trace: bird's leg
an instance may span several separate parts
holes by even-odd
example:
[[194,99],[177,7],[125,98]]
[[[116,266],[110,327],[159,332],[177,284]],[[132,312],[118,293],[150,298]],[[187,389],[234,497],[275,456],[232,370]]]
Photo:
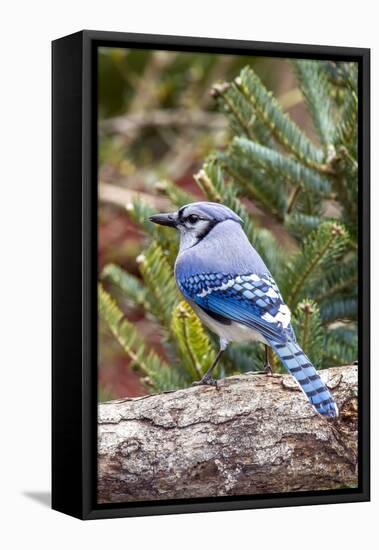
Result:
[[212,364],[203,376],[200,381],[196,381],[192,384],[193,386],[204,385],[210,385],[218,387],[217,386],[217,380],[215,380],[212,376],[212,372],[217,365],[221,357],[225,351],[227,346],[228,345],[221,342],[220,350],[218,352]]
[[266,344],[265,346],[265,357],[264,372],[267,374],[271,375],[273,372],[273,371],[272,367],[270,363],[269,352],[269,348]]
[[270,347],[265,344],[265,361],[263,370],[259,371],[255,371],[249,372],[249,374],[260,375],[272,375],[273,371],[269,358],[269,348]]

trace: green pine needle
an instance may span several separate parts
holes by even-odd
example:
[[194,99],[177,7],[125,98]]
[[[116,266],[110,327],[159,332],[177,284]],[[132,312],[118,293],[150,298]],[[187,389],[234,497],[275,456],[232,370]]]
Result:
[[325,338],[325,332],[321,321],[319,308],[315,302],[309,299],[305,299],[298,304],[292,320],[293,326],[299,343],[303,351],[310,359],[317,369],[322,366],[322,361]]
[[332,91],[330,82],[325,67],[325,63],[321,61],[309,60],[293,60],[293,64],[300,87],[302,93],[305,99],[315,127],[321,141],[325,147],[331,146],[334,142],[334,113],[332,99]]
[[145,341],[139,334],[134,325],[127,320],[111,296],[99,285],[98,289],[99,305],[99,313],[100,317],[106,324],[132,362],[132,366],[136,367],[147,379],[146,381],[153,390],[163,391],[170,389],[182,387],[186,382],[180,371],[177,371],[168,366],[154,351],[146,349]]
[[172,311],[179,301],[179,294],[173,274],[173,270],[162,248],[157,243],[153,242],[148,249],[137,258],[137,262],[144,282],[154,300],[152,308],[154,314],[163,324],[166,328],[170,328]]
[[171,331],[176,340],[182,363],[187,369],[193,380],[198,380],[203,376],[210,366],[215,356],[215,351],[199,319],[190,306],[186,302],[182,301],[176,307],[172,314]]
[[241,72],[240,77],[235,82],[237,87],[253,107],[257,115],[262,122],[268,129],[276,140],[290,153],[294,155],[297,159],[311,167],[323,171],[324,169],[324,153],[312,143],[309,139],[289,117],[283,111],[279,103],[273,95],[265,87],[259,78],[250,67],[245,67]]
[[347,233],[343,226],[335,222],[324,222],[316,230],[311,233],[305,241],[301,249],[289,262],[283,276],[281,287],[289,307],[293,308],[300,300],[304,298],[312,285],[325,276],[325,272],[339,260],[347,247],[348,239]]
[[304,189],[321,194],[326,194],[330,193],[331,187],[329,180],[325,177],[296,161],[274,150],[248,140],[238,137],[233,140],[231,146],[230,153],[232,157],[243,157],[248,164],[253,165],[259,170],[268,175],[271,180],[275,180],[279,189],[283,181],[295,186],[299,185]]
[[147,311],[151,311],[151,306],[148,297],[148,290],[138,278],[132,275],[115,264],[107,264],[103,269],[101,275],[101,279],[110,283],[116,287],[123,296],[130,300],[135,305],[141,307]]

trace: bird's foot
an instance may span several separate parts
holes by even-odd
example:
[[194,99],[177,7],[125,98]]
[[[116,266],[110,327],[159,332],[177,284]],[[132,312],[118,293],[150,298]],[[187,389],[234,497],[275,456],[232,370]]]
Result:
[[273,370],[271,365],[270,363],[266,363],[264,366],[264,370],[263,372],[268,375],[272,375],[273,374]]
[[207,385],[216,387],[218,390],[218,385],[217,380],[213,378],[210,376],[203,376],[203,378],[202,379],[198,381],[194,381],[192,384],[192,386],[196,386]]
[[265,364],[264,367],[264,369],[260,371],[250,371],[246,374],[257,375],[266,375],[270,376],[274,373],[270,364]]

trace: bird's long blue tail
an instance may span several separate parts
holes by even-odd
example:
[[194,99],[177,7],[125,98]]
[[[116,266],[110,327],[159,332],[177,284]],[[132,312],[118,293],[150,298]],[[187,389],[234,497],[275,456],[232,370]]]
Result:
[[318,373],[308,358],[296,342],[291,341],[284,344],[273,342],[269,342],[278,355],[282,363],[286,368],[294,377],[312,405],[319,414],[329,417],[338,417],[338,408],[328,389],[322,381]]

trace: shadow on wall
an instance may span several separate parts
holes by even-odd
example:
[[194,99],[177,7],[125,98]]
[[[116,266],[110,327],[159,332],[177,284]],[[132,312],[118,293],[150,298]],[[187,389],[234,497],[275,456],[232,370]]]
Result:
[[22,494],[27,497],[44,506],[51,507],[51,493],[47,491],[24,491]]

